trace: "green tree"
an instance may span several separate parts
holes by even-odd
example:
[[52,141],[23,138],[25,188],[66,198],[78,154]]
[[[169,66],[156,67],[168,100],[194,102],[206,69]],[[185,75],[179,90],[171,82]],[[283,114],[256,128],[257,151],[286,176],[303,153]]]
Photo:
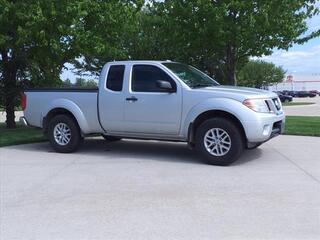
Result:
[[89,80],[87,80],[86,83],[86,87],[89,88],[93,88],[97,87],[97,82],[95,80],[91,79]]
[[74,86],[79,87],[85,87],[86,85],[86,80],[83,78],[76,78],[76,82],[75,82]]
[[92,80],[93,79],[87,80],[83,78],[78,78],[80,77],[76,78],[76,81],[74,85],[76,87],[81,87],[88,88],[97,87],[97,85],[96,81]]
[[65,81],[64,79],[62,86],[65,87],[72,87],[73,85],[70,79],[68,77]]
[[[295,43],[301,43],[320,35],[320,30],[306,34],[307,28],[306,20],[317,14],[319,10],[315,7],[316,0],[289,0],[275,1],[255,0],[251,1],[235,0],[222,0],[216,1],[206,0],[202,1],[184,0],[166,0],[161,2],[154,0],[144,12],[153,20],[152,27],[147,24],[143,23],[145,27],[138,38],[142,46],[150,38],[159,45],[157,49],[153,44],[144,46],[153,48],[145,51],[147,56],[154,50],[153,58],[169,59],[187,62],[197,66],[215,76],[221,81],[226,80],[228,84],[236,85],[236,73],[248,60],[250,56],[259,56],[271,54],[274,48],[287,49]],[[137,55],[142,58],[143,52]],[[145,17],[141,19],[149,19]]]
[[259,60],[255,60],[257,61],[250,61],[239,71],[237,75],[238,79],[238,84],[242,86],[253,87],[261,88],[264,85],[268,85],[271,83],[275,83],[280,82],[284,79],[286,71],[281,67],[276,66],[275,64]]
[[82,56],[72,61],[72,62],[78,70],[78,74],[89,71],[92,74],[99,74],[102,67],[106,62],[116,60],[126,60],[130,58],[129,49],[132,48],[132,43],[131,38],[136,29],[137,17],[141,8],[144,3],[144,0],[134,0],[130,1],[122,0],[103,1],[99,0],[89,0],[84,2],[82,6],[85,10],[85,14],[78,23],[76,44],[80,50]]
[[78,51],[74,44],[74,38],[76,31],[76,23],[81,15],[81,2],[74,0],[30,0],[26,1],[22,0],[0,0],[0,53],[1,85],[7,117],[6,122],[8,128],[15,128],[15,123],[14,108],[17,101],[22,84],[26,80],[31,80],[32,84],[38,86],[53,86],[61,83],[59,76],[64,64],[78,55]]

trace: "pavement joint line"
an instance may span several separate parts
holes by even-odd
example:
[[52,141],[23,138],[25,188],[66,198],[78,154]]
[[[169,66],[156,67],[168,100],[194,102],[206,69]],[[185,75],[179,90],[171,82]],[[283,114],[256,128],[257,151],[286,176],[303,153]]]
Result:
[[272,148],[274,150],[288,161],[291,163],[297,168],[303,172],[308,176],[319,184],[320,184],[320,180],[315,177],[310,173],[303,168],[299,165],[293,161],[288,157],[284,154],[279,151],[275,148],[268,144],[270,148]]

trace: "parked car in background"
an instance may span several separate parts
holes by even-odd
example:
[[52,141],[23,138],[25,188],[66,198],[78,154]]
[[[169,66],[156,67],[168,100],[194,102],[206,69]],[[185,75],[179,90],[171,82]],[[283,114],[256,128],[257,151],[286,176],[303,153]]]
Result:
[[291,102],[293,99],[293,97],[289,95],[285,94],[284,93],[284,92],[279,91],[275,91],[275,92],[278,96],[281,102]]
[[285,90],[281,92],[285,95],[288,95],[292,97],[296,97],[296,96],[298,92],[297,91],[293,91]]
[[284,90],[280,92],[282,92],[282,94],[289,95],[291,96],[290,92],[293,92],[288,90]]
[[188,142],[189,146],[196,149],[208,163],[218,165],[229,165],[240,156],[244,148],[252,149],[283,132],[285,119],[281,103],[277,95],[272,92],[258,89],[228,86],[222,86],[205,74],[193,67],[184,64],[167,61],[123,61],[119,62],[110,62],[104,66],[100,76],[99,89],[36,89],[26,90],[22,98],[22,106],[25,114],[20,120],[25,124],[42,128],[54,149],[58,152],[67,153],[75,151],[81,144],[84,137],[93,134],[101,134],[108,142],[125,138],[150,139]]
[[315,97],[316,97],[316,94],[309,91],[298,91],[296,95],[296,97],[312,97],[310,98]]
[[310,93],[313,93],[320,96],[320,91],[316,90],[311,90]]

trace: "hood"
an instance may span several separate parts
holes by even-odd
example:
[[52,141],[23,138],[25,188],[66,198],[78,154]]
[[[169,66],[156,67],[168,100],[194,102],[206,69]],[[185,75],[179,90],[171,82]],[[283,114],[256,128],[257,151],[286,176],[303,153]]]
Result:
[[253,88],[244,87],[230,86],[224,85],[220,85],[218,86],[206,87],[193,89],[193,90],[198,91],[203,91],[209,93],[209,92],[213,94],[217,97],[222,97],[234,99],[242,102],[246,99],[253,98],[276,98],[279,96],[273,92],[270,91]]

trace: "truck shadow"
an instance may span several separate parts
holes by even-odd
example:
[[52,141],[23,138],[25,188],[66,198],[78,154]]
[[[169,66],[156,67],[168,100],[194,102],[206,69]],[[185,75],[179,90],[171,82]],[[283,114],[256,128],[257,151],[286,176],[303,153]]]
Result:
[[79,150],[80,154],[90,155],[107,156],[113,158],[117,158],[121,159],[126,158],[130,159],[153,160],[173,162],[197,163],[201,162],[197,154],[193,150],[188,149],[187,144],[183,143],[169,142],[162,141],[142,140],[125,140],[114,142],[107,142],[103,140],[97,139],[87,139]]
[[[73,155],[90,156],[105,156],[112,159],[119,159],[119,161],[126,159],[160,161],[175,162],[179,162],[199,164],[203,163],[200,156],[194,151],[189,149],[186,143],[158,141],[138,140],[124,140],[116,142],[107,142],[100,138],[87,138],[77,152],[73,153]],[[10,147],[21,151],[34,151],[55,153],[53,149],[50,146],[48,142],[43,143],[12,146]],[[259,159],[262,153],[262,149],[257,149],[244,151],[240,159],[232,165],[241,165],[251,161]]]
[[[110,157],[119,158],[123,158],[146,159],[163,161],[174,162],[196,163],[198,164],[203,162],[197,152],[189,149],[186,143],[173,142],[159,141],[151,141],[145,140],[141,141],[137,140],[124,140],[116,142],[105,142],[98,139],[88,139],[79,151],[83,156],[83,154],[94,155],[107,155]],[[242,157],[232,165],[237,165],[252,161],[259,158],[262,153],[261,149],[257,149],[244,151]],[[102,148],[104,150],[101,152]]]

